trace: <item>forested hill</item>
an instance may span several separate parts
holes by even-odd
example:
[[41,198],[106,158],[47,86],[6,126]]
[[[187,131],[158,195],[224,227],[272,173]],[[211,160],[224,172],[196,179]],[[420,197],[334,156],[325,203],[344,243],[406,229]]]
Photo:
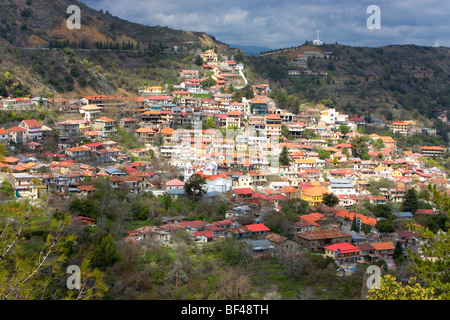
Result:
[[[339,110],[356,115],[371,115],[389,120],[396,119],[408,119],[422,117],[429,119],[435,118],[441,110],[450,110],[450,49],[445,47],[425,47],[413,45],[395,45],[375,48],[363,47],[353,47],[336,44],[326,44],[319,46],[305,44],[301,46],[246,58],[254,78],[270,81],[275,90],[274,97],[280,102],[293,110],[302,99],[318,101],[325,99],[331,99]],[[307,65],[304,69],[300,68],[295,62],[296,57],[307,52],[317,52],[326,56],[314,55],[308,58]],[[307,75],[289,76],[287,71],[292,69],[308,70],[320,75]]]
[[[0,0],[0,96],[17,96],[29,94],[40,97],[51,92],[77,95],[90,93],[111,94],[120,91],[125,93],[134,91],[137,86],[147,84],[151,80],[159,82],[168,81],[176,78],[176,70],[191,66],[196,54],[213,47],[217,52],[231,55],[242,50],[232,49],[227,45],[204,33],[176,30],[162,26],[146,26],[130,22],[113,16],[107,11],[97,11],[80,2],[71,0]],[[68,29],[66,20],[73,15],[66,10],[72,5],[80,7],[81,29]],[[6,79],[4,75],[7,70],[11,79]]]
[[[70,0],[0,0],[0,45],[8,43],[18,47],[35,47],[39,44],[43,47],[60,43],[68,44],[72,47],[89,48],[95,48],[112,43],[120,48],[125,47],[130,49],[145,48],[152,43],[161,43],[166,47],[193,44],[209,46],[217,46],[225,50],[228,46],[215,40],[215,38],[200,32],[188,32],[180,30],[174,30],[168,27],[154,26],[147,26],[127,21],[111,15],[107,10],[104,12],[95,10],[78,1]],[[81,29],[68,29],[66,21],[73,13],[67,13],[68,7],[76,4],[80,9],[80,15]]]

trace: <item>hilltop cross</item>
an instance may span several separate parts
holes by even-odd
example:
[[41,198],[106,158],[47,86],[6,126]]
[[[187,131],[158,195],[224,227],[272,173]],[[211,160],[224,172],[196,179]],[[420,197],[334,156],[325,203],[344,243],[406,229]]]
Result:
[[313,41],[314,46],[315,45],[320,45],[324,43],[319,39],[319,35],[320,31],[318,27],[317,29],[317,39]]

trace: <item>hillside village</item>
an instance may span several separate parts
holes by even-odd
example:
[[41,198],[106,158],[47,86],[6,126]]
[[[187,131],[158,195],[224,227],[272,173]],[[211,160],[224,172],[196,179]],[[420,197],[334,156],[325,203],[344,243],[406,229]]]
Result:
[[[305,250],[333,258],[343,274],[351,272],[357,263],[370,263],[384,260],[388,268],[395,268],[394,251],[397,244],[417,251],[421,243],[420,236],[402,223],[422,221],[447,211],[432,196],[449,197],[449,182],[446,170],[434,160],[448,156],[448,148],[441,146],[423,146],[406,150],[398,147],[395,135],[409,136],[419,134],[435,137],[436,129],[423,126],[416,121],[397,119],[386,125],[392,134],[366,134],[366,130],[373,125],[362,118],[350,116],[323,104],[305,107],[297,114],[290,113],[268,96],[272,89],[268,83],[249,84],[245,76],[245,66],[208,49],[201,56],[202,62],[196,69],[182,70],[179,83],[141,87],[136,98],[100,95],[81,97],[77,100],[12,97],[0,97],[1,112],[27,112],[39,109],[55,111],[60,117],[53,123],[32,118],[15,121],[0,129],[0,141],[4,148],[4,154],[0,161],[0,176],[4,190],[10,182],[14,198],[35,201],[45,196],[63,202],[75,198],[85,199],[96,193],[95,178],[107,178],[112,188],[125,189],[136,195],[147,194],[157,197],[169,196],[173,202],[188,197],[185,187],[194,175],[203,179],[202,201],[224,202],[230,205],[222,218],[216,221],[188,220],[186,216],[164,216],[160,225],[146,225],[123,233],[123,241],[143,246],[151,242],[170,247],[175,233],[179,230],[188,231],[195,246],[206,249],[209,244],[229,238],[235,238],[246,242],[253,257],[262,258],[281,252],[295,254]],[[307,211],[281,230],[271,230],[265,222],[268,216],[280,214],[287,203],[302,200],[307,204]],[[96,224],[95,219],[79,216],[74,218],[89,226]],[[408,211],[404,210],[412,194],[416,204]]]

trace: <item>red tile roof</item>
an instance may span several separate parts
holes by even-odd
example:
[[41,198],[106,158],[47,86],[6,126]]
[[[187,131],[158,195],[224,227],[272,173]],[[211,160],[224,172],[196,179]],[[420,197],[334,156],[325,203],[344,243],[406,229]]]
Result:
[[355,252],[359,252],[360,250],[359,248],[350,244],[350,243],[345,242],[343,243],[337,243],[323,248],[326,250],[330,250],[334,252],[347,253]]
[[252,232],[269,231],[271,230],[263,224],[250,224],[245,226]]
[[254,193],[253,189],[251,188],[239,188],[237,189],[233,189],[232,191],[237,194],[242,195],[250,194]]
[[22,121],[25,122],[30,129],[36,128],[40,128],[43,126],[35,119],[27,119]]

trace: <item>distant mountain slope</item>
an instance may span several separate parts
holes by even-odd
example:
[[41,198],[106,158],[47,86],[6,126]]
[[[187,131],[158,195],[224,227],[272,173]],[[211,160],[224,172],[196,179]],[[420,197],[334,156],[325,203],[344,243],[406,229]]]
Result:
[[[450,48],[442,47],[424,47],[413,45],[395,45],[376,48],[356,47],[334,44],[315,46],[308,44],[280,52],[258,56],[247,57],[246,61],[254,74],[271,82],[276,91],[289,96],[315,100],[332,99],[340,110],[353,114],[375,115],[382,118],[393,119],[404,119],[416,117],[421,115],[429,119],[435,118],[441,110],[450,110]],[[305,69],[321,75],[288,76],[288,70],[303,70],[294,61],[297,56],[308,51],[325,54],[332,53],[327,58],[317,56],[309,58]]]
[[[38,43],[45,46],[55,41],[63,41],[80,42],[85,41],[86,47],[94,47],[94,43],[99,41],[106,42],[130,42],[136,45],[140,44],[142,48],[153,42],[161,42],[166,46],[180,45],[191,42],[207,46],[217,46],[225,50],[228,46],[203,33],[197,32],[189,32],[156,26],[152,27],[130,22],[93,9],[78,1],[68,0],[20,0],[14,1],[0,0],[0,33],[1,37],[0,42],[9,41],[13,46],[28,47],[33,47]],[[66,26],[67,19],[71,14],[65,13],[70,5],[76,5],[80,7],[82,28],[69,30]]]
[[244,51],[246,55],[258,55],[262,52],[266,51],[271,50],[270,48],[258,46],[247,46],[230,44],[228,45],[232,48],[236,48],[240,49]]
[[[232,49],[227,45],[218,41],[213,37],[201,32],[187,32],[158,26],[152,27],[133,23],[90,8],[81,2],[70,0],[20,0],[14,1],[0,0],[0,95],[16,95],[20,93],[39,95],[54,93],[70,93],[77,95],[90,93],[111,94],[117,91],[135,93],[138,86],[147,85],[151,81],[163,82],[172,79],[176,79],[177,70],[183,67],[191,67],[196,55],[206,49],[213,48],[219,53],[232,55],[242,50]],[[66,25],[67,18],[72,15],[65,12],[70,5],[78,5],[81,12],[81,29],[69,29]],[[6,71],[10,73],[11,80],[3,79]],[[37,50],[38,46],[44,49]],[[50,51],[46,48],[55,49]]]

